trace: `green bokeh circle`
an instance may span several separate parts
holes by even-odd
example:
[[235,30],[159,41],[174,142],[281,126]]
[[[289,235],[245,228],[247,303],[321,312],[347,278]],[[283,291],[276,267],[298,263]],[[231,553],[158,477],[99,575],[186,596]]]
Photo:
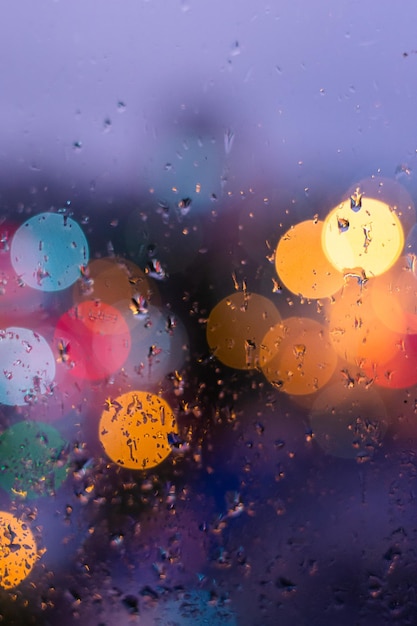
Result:
[[53,494],[66,478],[69,466],[67,443],[55,428],[46,424],[24,421],[15,424],[2,433],[0,437],[0,487],[10,492],[12,496],[34,498]]

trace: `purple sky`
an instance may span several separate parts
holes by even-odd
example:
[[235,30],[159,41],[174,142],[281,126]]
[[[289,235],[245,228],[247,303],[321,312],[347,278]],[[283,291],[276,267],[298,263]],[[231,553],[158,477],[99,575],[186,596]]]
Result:
[[[7,6],[0,29],[1,142],[0,168],[6,181],[47,179],[80,185],[94,181],[97,191],[136,190],[152,185],[152,173],[163,167],[165,157],[160,154],[162,138],[174,134],[180,138],[182,123],[208,124],[210,134],[221,143],[224,130],[231,128],[236,136],[228,164],[238,186],[250,175],[274,176],[278,169],[288,177],[300,176],[300,160],[307,185],[318,175],[333,177],[359,166],[363,176],[381,170],[390,177],[399,163],[414,165],[416,145],[415,82],[417,63],[415,32],[417,5],[413,0],[379,3],[352,1],[289,2],[164,0],[38,1],[23,0]],[[74,150],[74,142],[82,142],[82,150]]]

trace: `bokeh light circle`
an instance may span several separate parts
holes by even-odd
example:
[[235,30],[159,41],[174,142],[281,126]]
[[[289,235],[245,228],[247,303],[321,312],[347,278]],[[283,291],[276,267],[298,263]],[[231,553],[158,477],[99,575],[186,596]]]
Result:
[[132,262],[126,259],[107,257],[100,259],[96,259],[92,261],[83,269],[83,273],[73,287],[73,299],[75,304],[87,300],[100,300],[111,305],[126,298],[130,302],[132,297],[142,296],[154,304],[158,304],[160,300],[159,294],[154,281],[148,278],[144,272]]
[[352,206],[351,199],[345,201],[331,211],[325,219],[323,228],[322,239],[323,248],[330,262],[343,274],[349,273],[356,268],[362,268],[367,278],[381,274],[394,264],[401,254],[404,246],[404,234],[400,220],[387,204],[373,198],[363,197],[359,207]]
[[176,422],[171,408],[165,400],[154,394],[143,391],[131,391],[113,399],[108,397],[99,424],[99,438],[106,453],[112,461],[124,467],[134,469],[143,470],[157,466],[167,458],[171,452],[170,437],[177,433]]
[[237,292],[221,300],[211,311],[207,324],[206,334],[208,345],[218,359],[227,366],[237,369],[253,369],[257,367],[259,362],[259,353],[262,340],[268,330],[280,322],[281,318],[279,311],[269,299],[258,294],[246,294],[242,292]]
[[374,310],[378,318],[390,329],[402,333],[417,333],[417,279],[408,261],[407,257],[401,257],[393,267],[382,275],[377,277],[369,283],[369,289]]
[[343,199],[350,198],[356,203],[359,194],[364,198],[376,198],[389,206],[399,219],[402,225],[404,232],[407,234],[416,221],[416,212],[414,203],[412,197],[406,188],[397,180],[378,175],[373,175],[357,182],[353,183],[343,197]]
[[55,375],[55,358],[49,345],[41,334],[26,328],[10,327],[0,331],[0,400],[3,404],[12,405],[25,405],[32,397],[47,393]]
[[80,275],[80,267],[88,263],[89,250],[86,238],[78,223],[65,215],[54,213],[42,213],[29,219],[18,228],[13,237],[11,244],[11,261],[15,271],[23,280],[26,284],[35,289],[49,292],[62,290],[72,285]]
[[130,351],[131,341],[129,329],[124,318],[118,309],[104,302],[87,300],[73,307],[59,318],[54,334],[54,341],[56,346],[64,346],[60,350],[66,352],[59,357],[64,359],[71,375],[77,378],[92,380],[99,380],[105,378],[119,369],[125,361]]
[[67,475],[69,461],[68,456],[67,443],[55,428],[47,424],[36,422],[23,421],[15,424],[4,431],[0,436],[0,487],[10,492],[11,495],[31,498],[53,494],[65,479]]
[[10,513],[5,511],[0,511],[0,586],[4,589],[11,589],[15,587],[28,577],[33,567],[37,560],[37,547],[35,539],[31,530],[26,522],[20,520]]
[[351,363],[362,366],[376,362],[384,363],[390,359],[398,349],[398,345],[402,340],[402,334],[392,330],[383,323],[375,311],[367,284],[363,287],[353,279],[348,281],[342,290],[334,296],[334,301],[325,306],[328,319],[329,335],[333,346],[340,357]]
[[389,360],[383,363],[376,361],[364,365],[364,370],[368,376],[374,379],[376,385],[384,388],[395,389],[402,389],[414,386],[417,382],[417,334],[406,334],[397,344],[397,349]]
[[343,276],[330,262],[324,253],[321,242],[322,238],[323,222],[309,220],[297,224],[288,230],[281,238],[278,244],[275,255],[275,266],[279,277],[286,287],[295,294],[308,298],[320,298],[330,296],[343,286]]
[[276,388],[289,394],[302,395],[314,393],[329,381],[335,369],[337,361],[337,355],[333,349],[324,326],[312,319],[300,317],[293,317],[285,319],[267,332],[262,341],[260,353],[260,365],[265,376]]

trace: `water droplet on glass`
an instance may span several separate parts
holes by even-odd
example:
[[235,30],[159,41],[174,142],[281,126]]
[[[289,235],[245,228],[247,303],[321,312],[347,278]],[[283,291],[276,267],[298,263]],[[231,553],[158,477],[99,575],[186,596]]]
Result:
[[126,109],[126,105],[123,101],[119,101],[117,105],[117,109],[119,113],[123,113]]
[[234,132],[229,129],[225,131],[224,136],[224,146],[225,152],[227,155],[231,152],[233,145],[235,137],[235,136]]
[[123,545],[124,538],[123,534],[116,534],[111,537],[110,544],[112,547],[117,548]]
[[411,169],[407,164],[403,163],[397,166],[395,170],[395,177],[398,181],[404,178],[410,177],[411,175],[412,170]]
[[240,49],[239,43],[240,42],[236,41],[232,44],[231,53],[231,55],[232,57],[240,55],[241,50]]
[[5,251],[5,252],[9,251],[9,235],[7,231],[6,232],[2,232],[0,236],[0,251]]
[[368,588],[370,596],[374,599],[378,598],[381,594],[383,590],[382,585],[382,581],[376,576],[371,575],[369,578],[369,584]]
[[276,582],[276,586],[280,589],[285,592],[292,592],[296,591],[296,584],[288,579],[284,577],[279,577],[277,581]]
[[186,216],[189,212],[190,211],[192,202],[191,198],[187,197],[181,200],[178,204],[178,209],[181,216],[182,217]]
[[337,223],[338,229],[340,233],[346,232],[349,228],[349,220],[348,220],[345,218],[341,217],[337,217]]
[[306,346],[303,344],[295,344],[293,348],[294,356],[295,354],[296,359],[300,359],[300,360],[304,358],[306,351]]
[[128,595],[123,598],[122,603],[130,615],[138,615],[139,613],[138,599],[134,596],[132,595]]

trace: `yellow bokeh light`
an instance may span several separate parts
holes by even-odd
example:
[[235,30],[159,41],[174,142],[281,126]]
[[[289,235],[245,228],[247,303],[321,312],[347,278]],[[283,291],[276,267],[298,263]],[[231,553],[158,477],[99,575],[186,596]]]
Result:
[[36,542],[32,533],[28,525],[11,514],[4,511],[0,511],[0,586],[7,590],[15,587],[25,579],[30,573],[38,557]]
[[324,253],[321,243],[322,239],[323,221],[308,220],[297,224],[287,231],[281,238],[276,249],[275,260],[275,267],[280,279],[291,292],[304,297],[317,299],[330,296],[341,288],[343,284],[343,276],[330,262]]
[[105,451],[112,461],[126,468],[143,470],[157,466],[167,458],[171,452],[169,436],[177,433],[177,428],[173,412],[168,403],[157,395],[142,391],[133,391],[122,395],[114,399],[108,398],[99,423],[99,437]]
[[392,266],[399,257],[402,252],[404,244],[404,234],[400,220],[387,204],[373,198],[362,197],[357,205],[352,206],[351,198],[343,202],[329,213],[324,222],[322,237],[323,248],[330,262],[344,275],[354,268],[362,268],[367,278],[380,275]]
[[284,320],[268,332],[263,339],[260,355],[260,365],[265,376],[274,386],[289,394],[302,395],[314,393],[329,381],[335,369],[337,361],[337,356],[328,338],[326,329],[316,321],[308,318],[298,317],[292,317]]
[[227,366],[237,369],[253,369],[258,366],[260,345],[267,331],[281,321],[281,317],[277,309],[270,300],[261,295],[242,292],[236,292],[218,303],[211,312],[208,320],[206,334],[208,344],[216,357]]
[[396,216],[400,219],[404,232],[407,233],[416,221],[416,213],[414,203],[410,194],[404,186],[397,180],[378,175],[373,175],[352,184],[343,196],[343,199],[357,196],[358,192],[364,198],[375,198],[385,203],[395,212]]

